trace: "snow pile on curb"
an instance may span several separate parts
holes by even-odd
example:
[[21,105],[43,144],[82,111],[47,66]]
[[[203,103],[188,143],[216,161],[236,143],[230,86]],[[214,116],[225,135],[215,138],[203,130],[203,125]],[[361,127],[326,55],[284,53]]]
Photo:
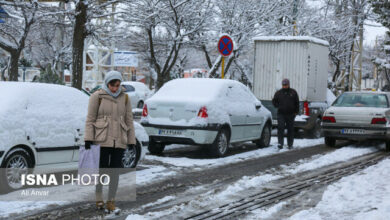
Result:
[[339,162],[343,162],[349,159],[378,151],[378,149],[374,147],[358,147],[351,146],[347,147],[344,147],[333,152],[323,155],[318,158],[314,159],[312,157],[310,162],[301,164],[296,167],[293,168],[290,172],[291,174],[295,174],[306,171],[315,169]]

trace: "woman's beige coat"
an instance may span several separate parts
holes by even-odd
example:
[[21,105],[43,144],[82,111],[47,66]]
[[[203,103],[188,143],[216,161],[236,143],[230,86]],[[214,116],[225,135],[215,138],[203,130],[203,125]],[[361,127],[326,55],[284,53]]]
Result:
[[113,147],[126,149],[128,144],[136,144],[135,134],[133,122],[133,118],[130,97],[127,98],[128,100],[126,104],[126,98],[127,94],[122,91],[118,97],[114,98],[108,94],[105,90],[101,89],[92,94],[89,100],[88,111],[85,128],[85,132],[84,141],[92,141],[96,144],[99,144],[103,147]]

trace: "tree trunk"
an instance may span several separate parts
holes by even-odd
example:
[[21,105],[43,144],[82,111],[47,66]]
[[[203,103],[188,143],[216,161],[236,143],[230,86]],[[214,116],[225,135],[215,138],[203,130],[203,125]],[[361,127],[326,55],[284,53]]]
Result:
[[162,74],[158,74],[158,76],[156,86],[156,91],[160,89],[164,84],[166,81],[166,76]]
[[10,58],[9,75],[9,81],[18,81],[18,65],[19,57],[21,52],[14,51],[16,52],[10,52],[11,58]]
[[225,76],[228,71],[232,63],[235,59],[236,58],[234,54],[233,55],[229,57],[227,64],[224,71],[225,71]]
[[201,47],[203,52],[204,52],[207,63],[209,68],[212,68],[212,63],[209,55],[205,45],[201,45],[203,46]]
[[6,80],[5,77],[5,73],[7,69],[8,71],[10,63],[10,58],[9,58],[7,63],[3,69],[2,67],[1,74],[1,81],[5,81]]
[[340,61],[337,61],[337,63],[335,63],[336,69],[334,74],[332,78],[332,81],[336,83],[337,79],[340,74]]
[[76,13],[75,20],[75,24],[73,36],[72,49],[72,86],[78,89],[82,89],[83,66],[84,41],[86,36],[87,9],[87,3],[83,0],[81,0],[77,3],[75,13]]
[[[58,28],[57,38],[58,48],[62,48],[61,49],[64,47],[64,43],[65,29],[64,25],[60,25]],[[57,73],[59,73],[61,81],[64,81],[64,71],[65,67],[64,63],[63,58],[59,57],[59,59],[54,67],[56,68]],[[65,23],[65,15],[59,15],[59,21],[63,24]],[[63,9],[61,10],[66,10],[65,6],[65,2],[60,2],[59,4],[59,8]]]

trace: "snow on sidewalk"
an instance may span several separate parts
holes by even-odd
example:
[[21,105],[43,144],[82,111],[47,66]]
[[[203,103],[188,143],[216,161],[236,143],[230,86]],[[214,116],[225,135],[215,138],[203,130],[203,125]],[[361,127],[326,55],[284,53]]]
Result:
[[[295,174],[310,170],[312,170],[332,164],[345,161],[349,159],[378,151],[378,147],[364,147],[352,145],[353,146],[344,147],[337,150],[324,155],[315,155],[308,159],[303,159],[297,162],[300,165],[289,168],[289,165],[283,165],[280,167],[285,167],[290,174]],[[302,161],[310,161],[305,163]]]
[[345,177],[329,186],[324,193],[320,202],[312,209],[300,211],[288,219],[291,220],[299,220],[303,219],[322,220],[331,220],[335,219],[342,220],[351,220],[349,219],[360,220],[372,219],[379,220],[385,220],[389,219],[390,213],[390,159],[386,159],[377,164],[350,176]]
[[[42,198],[42,201],[24,201],[26,197],[23,194],[24,189],[12,192],[4,195],[0,195],[0,219],[9,217],[28,211],[44,209],[50,207],[55,207],[68,204],[79,201],[84,199],[95,192],[95,186],[80,186],[67,184],[63,185],[50,187],[44,187],[36,188],[36,190],[43,191],[50,191],[49,195]],[[134,181],[134,173],[123,174],[120,176],[119,187],[122,188],[130,187],[136,180],[137,187],[156,182],[164,179],[168,177],[176,175],[176,172],[169,170],[162,166],[148,166],[148,168],[136,172],[136,178]],[[26,190],[33,190],[32,187]],[[106,193],[108,191],[104,189]]]

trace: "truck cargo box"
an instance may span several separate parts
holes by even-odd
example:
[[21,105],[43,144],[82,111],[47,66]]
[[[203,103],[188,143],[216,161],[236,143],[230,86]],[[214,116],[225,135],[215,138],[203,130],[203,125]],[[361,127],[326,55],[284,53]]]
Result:
[[274,93],[281,88],[281,82],[284,77],[290,79],[290,86],[298,91],[300,101],[321,102],[326,100],[326,95],[328,72],[328,42],[317,38],[302,36],[266,36],[254,38],[254,63],[253,86],[253,91],[257,98],[261,100],[272,100]]

